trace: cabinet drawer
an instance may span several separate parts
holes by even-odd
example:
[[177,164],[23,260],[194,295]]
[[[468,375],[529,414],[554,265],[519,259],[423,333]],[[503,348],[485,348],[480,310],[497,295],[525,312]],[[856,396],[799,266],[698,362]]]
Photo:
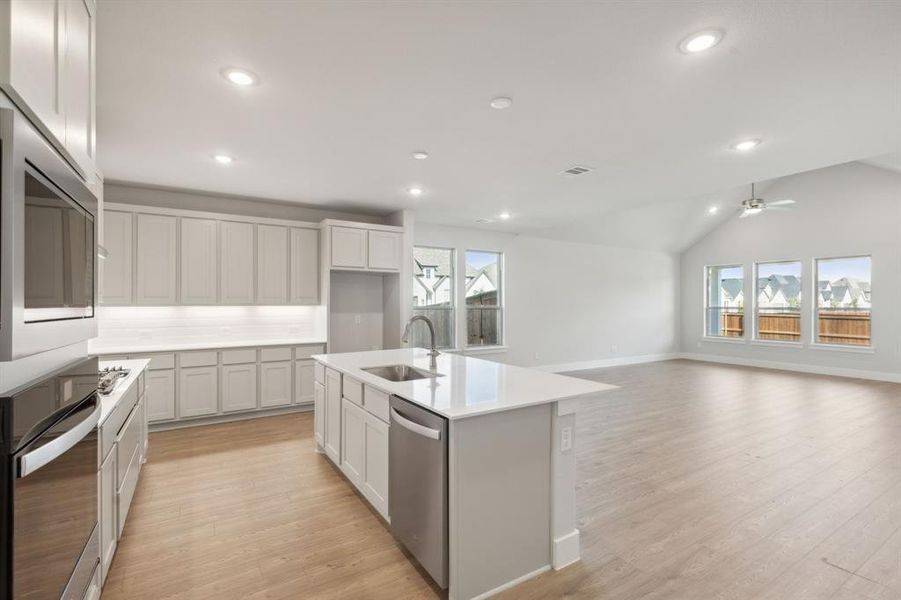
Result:
[[261,351],[261,362],[269,362],[286,361],[291,360],[291,348],[263,348]]
[[324,345],[316,345],[314,346],[304,346],[295,348],[295,359],[305,359],[310,357],[316,354],[322,354],[324,351]]
[[237,350],[228,350],[222,352],[222,365],[235,364],[243,364],[256,362],[256,349],[239,349]]
[[179,363],[180,367],[216,366],[218,361],[216,351],[204,351],[202,352],[197,352],[183,353],[179,354]]
[[314,380],[319,383],[324,385],[325,381],[325,366],[317,362],[314,367]]
[[366,385],[364,390],[365,398],[364,406],[367,411],[374,416],[386,422],[389,422],[389,398],[387,394],[370,386]]
[[140,454],[139,452],[142,432],[141,422],[143,418],[143,406],[139,403],[131,413],[129,419],[117,438],[116,444],[117,466],[117,489],[123,485],[128,468],[132,463],[135,456]]
[[126,470],[122,484],[117,492],[118,537],[121,537],[138,481],[141,465],[140,454],[136,453],[132,458],[132,461]]
[[363,394],[362,383],[349,376],[345,375],[343,377],[343,397],[359,406],[363,406]]
[[[148,370],[152,370],[175,369],[175,355],[171,353],[167,353],[165,354],[159,354],[149,355],[139,358],[147,358],[151,360],[148,366]],[[140,357],[132,357],[136,359]]]
[[133,384],[124,394],[111,413],[101,426],[101,458],[105,458],[112,448],[116,441],[123,426],[131,414],[134,407],[138,400],[137,387]]

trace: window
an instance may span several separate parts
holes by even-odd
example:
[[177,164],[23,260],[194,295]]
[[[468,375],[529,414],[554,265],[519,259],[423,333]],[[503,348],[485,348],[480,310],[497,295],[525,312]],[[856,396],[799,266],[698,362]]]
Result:
[[817,290],[816,317],[816,343],[861,346],[871,346],[871,256],[854,257],[815,260],[815,266]]
[[801,276],[801,264],[798,260],[788,262],[758,263],[756,269],[756,338],[760,340],[787,341],[801,341],[800,323],[800,313],[802,289]]
[[[454,251],[450,249],[416,246],[413,251],[413,314],[427,316],[435,326],[436,346],[442,348],[452,348],[454,344],[455,318]],[[413,347],[429,347],[429,330],[420,324],[413,328],[410,342]]]
[[489,346],[502,344],[503,305],[502,286],[502,257],[501,253],[467,250],[465,256],[465,269],[466,327],[468,346]]
[[744,337],[744,301],[743,292],[744,286],[743,267],[739,265],[707,267],[706,278],[706,335],[710,337]]

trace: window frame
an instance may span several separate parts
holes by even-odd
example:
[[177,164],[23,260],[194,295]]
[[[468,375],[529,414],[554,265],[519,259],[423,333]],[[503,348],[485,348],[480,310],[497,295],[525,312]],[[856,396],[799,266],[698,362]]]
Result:
[[[804,317],[804,304],[803,283],[805,275],[804,259],[786,259],[784,260],[760,260],[753,263],[753,278],[751,284],[753,289],[752,308],[751,339],[755,344],[770,344],[789,347],[796,346],[801,347],[805,338],[803,329]],[[801,300],[798,307],[799,315],[799,340],[780,340],[760,339],[758,323],[759,315],[759,265],[786,264],[788,263],[796,263],[800,266],[801,289]]]
[[[463,268],[459,279],[462,283],[460,288],[464,309],[461,313],[462,324],[461,329],[465,336],[462,348],[467,351],[478,351],[504,347],[506,335],[505,286],[505,252],[498,250],[486,250],[466,247],[463,252]],[[498,312],[497,320],[499,329],[497,344],[469,344],[468,325],[468,315],[469,307],[466,303],[466,255],[470,252],[477,252],[489,254],[496,254],[498,258],[498,284],[497,305],[493,307],[489,305],[479,310],[494,310]]]
[[747,286],[746,269],[743,263],[738,262],[736,263],[708,264],[703,266],[702,280],[703,290],[702,313],[702,339],[706,341],[737,343],[746,343],[748,340],[748,327],[744,323],[744,319],[747,315],[744,305],[742,310],[743,321],[742,336],[737,336],[713,335],[709,334],[710,329],[708,320],[710,313],[710,286],[709,281],[710,269],[715,268],[721,269],[732,268],[742,268],[742,291],[743,297]]
[[[449,346],[444,346],[436,345],[437,348],[443,350],[453,350],[457,348],[458,327],[457,323],[458,317],[457,305],[458,283],[457,270],[458,272],[457,257],[457,249],[453,247],[449,247],[434,245],[414,244],[413,249],[413,259],[415,263],[415,252],[417,248],[423,248],[433,250],[447,251],[450,252],[450,263],[452,271],[450,278],[451,284],[450,307],[432,307],[427,310],[445,310],[450,312],[450,316],[451,330],[450,335],[451,337]],[[414,305],[410,310],[413,315],[418,314],[417,311],[423,309]],[[415,281],[415,271],[412,279]]]
[[871,299],[873,285],[874,259],[872,254],[861,253],[835,256],[814,256],[811,260],[811,268],[812,274],[810,287],[813,299],[812,308],[810,312],[810,340],[809,347],[814,349],[867,354],[876,352],[873,337],[874,308],[872,302],[869,309],[870,321],[870,336],[869,345],[845,344],[830,342],[820,342],[819,337],[819,291],[818,287],[819,277],[819,262],[823,261],[867,258],[870,262],[870,279]]

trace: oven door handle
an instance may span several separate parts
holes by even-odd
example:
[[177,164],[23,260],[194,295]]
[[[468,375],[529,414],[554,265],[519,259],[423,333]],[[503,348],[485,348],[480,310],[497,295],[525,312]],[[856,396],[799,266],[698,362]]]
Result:
[[26,477],[60,456],[73,447],[88,435],[98,425],[102,408],[101,403],[97,402],[91,415],[66,432],[47,443],[25,454],[18,459],[18,478]]

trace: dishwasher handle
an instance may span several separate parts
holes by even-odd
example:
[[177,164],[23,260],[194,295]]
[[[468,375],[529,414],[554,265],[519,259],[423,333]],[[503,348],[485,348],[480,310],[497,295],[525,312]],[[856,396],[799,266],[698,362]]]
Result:
[[423,426],[408,419],[402,416],[397,410],[392,407],[390,413],[393,421],[410,431],[419,435],[435,440],[441,440],[441,431]]

